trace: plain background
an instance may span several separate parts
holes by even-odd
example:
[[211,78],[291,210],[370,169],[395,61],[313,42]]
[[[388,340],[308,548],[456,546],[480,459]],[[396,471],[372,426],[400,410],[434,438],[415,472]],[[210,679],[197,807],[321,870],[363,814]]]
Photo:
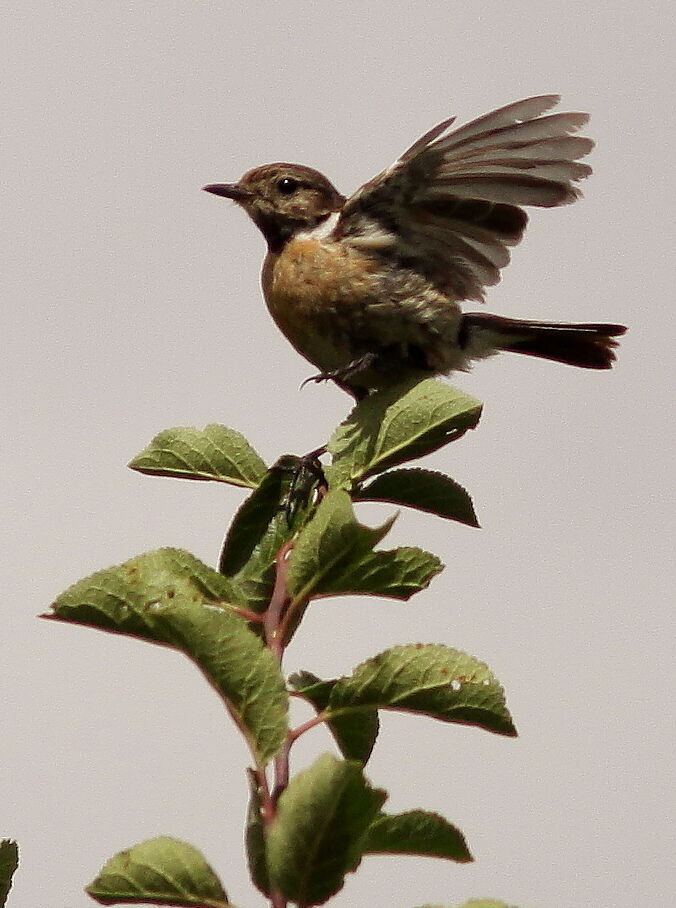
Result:
[[[247,754],[214,695],[186,660],[159,647],[35,619],[64,588],[86,574],[161,545],[182,546],[212,564],[241,492],[217,485],[143,478],[124,466],[163,427],[223,422],[244,432],[267,460],[316,447],[347,413],[350,401],[332,386],[298,387],[310,371],[269,321],[257,287],[263,240],[235,207],[199,190],[204,183],[236,179],[244,169],[279,158],[316,166],[348,193],[389,163],[423,131],[453,113],[465,120],[531,93],[562,92],[564,109],[589,109],[596,149],[583,203],[533,215],[528,234],[486,310],[530,318],[620,321],[630,326],[615,371],[595,374],[505,354],[455,380],[486,404],[480,429],[429,460],[471,490],[484,529],[477,531],[411,512],[402,514],[387,544],[418,544],[439,554],[448,567],[430,589],[405,605],[382,600],[326,600],[312,608],[286,664],[334,677],[386,646],[421,640],[457,645],[487,661],[505,686],[520,736],[516,741],[418,718],[388,715],[368,774],[391,792],[389,810],[437,809],[464,829],[477,862],[465,867],[424,859],[367,858],[332,905],[404,907],[491,895],[523,907],[666,905],[673,894],[673,633],[672,412],[673,296],[673,10],[669,3],[399,2],[386,3],[62,2],[23,0],[6,23],[3,58],[2,269],[4,555],[0,834],[18,838],[23,855],[10,906],[75,908],[92,904],[80,889],[112,853],[148,837],[170,833],[199,846],[220,874],[235,905],[262,905],[247,879],[241,844]],[[296,769],[331,745],[317,728],[297,750]],[[359,511],[364,521],[381,522],[392,510],[373,506]]]

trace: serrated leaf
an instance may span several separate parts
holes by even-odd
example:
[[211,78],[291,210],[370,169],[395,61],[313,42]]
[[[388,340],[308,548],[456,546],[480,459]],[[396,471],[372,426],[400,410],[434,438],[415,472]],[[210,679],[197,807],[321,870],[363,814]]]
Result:
[[515,906],[510,906],[503,902],[491,899],[473,899],[468,901],[457,907],[458,908],[515,908]]
[[412,811],[395,815],[382,814],[373,822],[366,835],[363,846],[364,853],[405,854],[443,858],[463,863],[473,861],[464,837],[458,829],[438,814],[421,810]]
[[54,613],[43,617],[52,617],[159,642],[155,628],[149,619],[152,615],[151,606],[180,602],[219,606],[224,609],[234,608],[238,603],[239,593],[232,582],[186,551],[168,547],[145,553],[117,566],[97,572],[77,582],[57,598],[52,607]]
[[287,733],[288,696],[277,661],[272,653],[239,617],[219,609],[198,606],[189,610],[169,606],[154,619],[162,626],[168,640],[192,659],[210,683],[220,695],[234,720],[244,735],[257,762],[262,765],[277,754],[285,740]]
[[317,589],[316,594],[322,596],[345,594],[373,595],[393,598],[406,601],[414,594],[426,588],[434,577],[443,570],[443,563],[434,555],[415,547],[402,547],[392,550],[370,552],[358,559],[349,562],[341,573],[327,578]]
[[[325,722],[345,759],[359,760],[364,766],[371,755],[379,730],[379,718],[376,710],[364,710],[345,717],[341,717]],[[335,680],[323,681],[308,671],[303,671],[289,676],[288,682],[300,697],[312,704],[318,714],[327,707]]]
[[350,677],[340,679],[332,689],[327,715],[332,719],[359,709],[391,709],[424,714],[442,721],[470,725],[508,736],[515,736],[516,732],[505,703],[503,690],[486,665],[473,657],[440,644],[416,644],[389,649],[359,665]]
[[[477,900],[471,900],[457,906],[453,906],[453,908],[515,908],[515,906],[510,906],[503,902],[490,899],[481,899]],[[417,906],[417,908],[452,908],[452,906],[448,906],[425,904],[427,905]]]
[[248,777],[250,794],[245,831],[245,841],[247,861],[251,878],[255,886],[266,896],[270,896],[270,886],[267,865],[265,839],[260,788],[255,774],[252,770],[248,770]]
[[279,799],[277,814],[268,832],[268,866],[272,885],[286,897],[304,907],[322,904],[343,887],[345,875],[357,869],[362,857],[361,840],[386,799],[386,792],[371,787],[364,777],[361,765],[355,761],[341,761],[326,753],[317,759],[311,766],[294,777]]
[[0,843],[0,908],[4,908],[12,883],[13,876],[18,866],[18,847],[16,842],[8,839],[3,839]]
[[135,904],[139,903],[175,906],[193,906],[197,908],[233,908],[217,876],[199,851],[187,843],[168,837],[158,837],[138,844],[117,854],[106,863],[97,877],[85,890],[95,901],[105,905],[118,903]]
[[129,463],[130,468],[145,474],[197,480],[213,480],[244,487],[255,488],[265,473],[267,466],[242,434],[223,425],[211,424],[200,430],[190,427],[177,427],[164,430],[154,437],[148,446]]
[[181,549],[163,549],[140,556],[117,567],[96,573],[74,585],[55,601],[51,618],[100,628],[149,640],[180,650],[192,660],[221,697],[232,717],[245,736],[257,761],[262,764],[276,754],[286,737],[288,698],[282,674],[274,657],[243,619],[222,604],[219,597],[228,587],[229,581]]
[[272,521],[279,517],[285,517],[284,506],[291,482],[291,470],[282,469],[275,464],[263,477],[258,487],[243,503],[234,518],[225,540],[219,560],[219,571],[228,576],[234,576],[245,566],[267,532]]
[[[462,905],[454,906],[454,908],[515,908],[515,906],[510,906],[503,902],[490,899],[480,899],[478,900],[471,900],[464,903]],[[426,904],[427,905],[418,906],[418,908],[451,908],[451,906],[432,905]]]
[[355,500],[370,501],[381,501],[410,507],[474,527],[479,527],[471,498],[465,489],[449,477],[439,472],[420,469],[403,469],[386,472],[378,476],[367,486],[358,490],[353,496]]
[[359,523],[355,518],[349,495],[343,491],[334,491],[327,494],[321,502],[312,520],[304,527],[289,557],[288,584],[294,603],[301,603],[315,595],[330,592],[334,583],[349,570],[351,565],[362,560],[385,535],[392,525],[394,517],[378,528],[369,528]]
[[324,471],[330,488],[345,488],[351,491],[363,480],[398,464],[421,457],[434,451],[454,440],[476,425],[481,415],[481,402],[434,379],[425,379],[406,382],[372,394],[358,403],[346,421],[337,428],[328,444],[328,450],[333,457],[333,464]]
[[266,473],[259,486],[244,502],[235,516],[227,534],[219,561],[219,571],[232,579],[247,601],[247,608],[261,613],[268,606],[275,580],[275,559],[282,545],[292,538],[306,517],[307,508],[302,506],[290,512],[287,505],[294,473],[300,459],[288,456],[283,458]]

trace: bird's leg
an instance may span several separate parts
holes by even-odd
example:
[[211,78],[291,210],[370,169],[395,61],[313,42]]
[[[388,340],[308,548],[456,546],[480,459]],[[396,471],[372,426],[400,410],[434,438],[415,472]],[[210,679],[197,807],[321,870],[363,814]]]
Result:
[[359,399],[364,396],[360,394],[360,389],[354,389],[349,385],[348,380],[353,376],[363,371],[370,369],[378,362],[379,358],[376,353],[368,352],[347,364],[346,366],[333,370],[319,373],[308,378],[301,384],[301,388],[311,381],[317,383],[330,380],[334,381],[338,386],[352,394]]

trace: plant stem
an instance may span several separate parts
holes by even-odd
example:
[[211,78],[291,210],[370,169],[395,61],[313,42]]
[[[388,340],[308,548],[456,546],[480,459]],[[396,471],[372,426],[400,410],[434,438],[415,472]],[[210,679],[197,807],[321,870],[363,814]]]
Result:
[[288,742],[289,746],[299,737],[307,731],[316,726],[326,721],[326,716],[324,712],[320,712],[315,716],[290,731],[288,737]]
[[[267,645],[281,666],[285,645],[281,627],[285,613],[290,602],[290,597],[287,584],[287,558],[294,544],[292,540],[283,545],[277,553],[275,582],[269,604],[264,616],[263,623]],[[267,828],[274,819],[278,798],[288,785],[289,775],[289,752],[291,741],[290,735],[274,761],[274,786],[271,794],[263,772],[264,784],[260,786],[264,793]],[[270,908],[287,908],[287,900],[279,891],[273,890],[270,894]]]
[[279,797],[288,785],[289,779],[289,754],[292,740],[290,734],[274,761],[274,776],[275,784],[272,793],[273,802],[276,806]]
[[276,558],[276,573],[275,582],[269,605],[265,613],[263,623],[267,646],[272,651],[281,666],[284,648],[284,639],[281,633],[281,625],[285,611],[290,601],[290,597],[287,586],[287,557],[294,544],[292,539],[279,548]]
[[[285,614],[291,599],[288,588],[287,579],[287,560],[294,543],[290,540],[279,548],[276,558],[276,570],[275,583],[268,608],[265,613],[264,624],[267,645],[276,657],[281,667],[285,643],[282,627]],[[274,761],[274,785],[272,793],[273,806],[275,805],[280,795],[288,785],[289,773],[289,756],[290,740],[287,740]]]
[[262,614],[242,607],[233,607],[232,611],[249,622],[255,624],[262,624],[264,619]]

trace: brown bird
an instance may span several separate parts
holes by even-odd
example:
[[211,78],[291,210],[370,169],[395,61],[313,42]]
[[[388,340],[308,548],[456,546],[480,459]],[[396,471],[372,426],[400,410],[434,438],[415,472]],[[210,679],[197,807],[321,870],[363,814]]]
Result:
[[591,369],[609,369],[614,362],[615,339],[627,329],[619,324],[569,324],[521,320],[477,312],[463,313],[458,303],[464,300],[484,301],[484,288],[496,284],[510,259],[509,247],[520,243],[528,218],[522,206],[554,207],[572,202],[581,194],[573,184],[591,173],[591,167],[579,161],[594,147],[591,139],[572,135],[589,120],[587,114],[571,112],[543,115],[561,100],[556,94],[516,101],[451,131],[454,119],[445,120],[421,137],[389,167],[346,199],[319,171],[298,164],[272,163],[248,171],[238,182],[204,186],[207,191],[236,201],[260,229],[269,245],[261,276],[265,301],[276,324],[299,353],[320,370],[311,380],[331,379],[356,398],[415,374],[447,374],[501,351],[517,352]]

